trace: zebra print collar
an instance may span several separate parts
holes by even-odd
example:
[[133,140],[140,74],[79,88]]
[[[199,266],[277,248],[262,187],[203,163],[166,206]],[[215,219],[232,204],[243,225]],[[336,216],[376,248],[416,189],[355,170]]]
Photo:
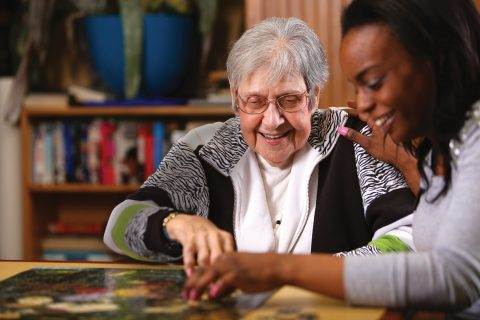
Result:
[[[199,151],[199,155],[210,164],[218,171],[225,176],[229,176],[232,170],[237,164],[246,151],[248,147],[241,133],[239,117],[235,117],[228,120],[217,130],[213,136]],[[312,126],[310,135],[307,141],[311,146],[323,156],[327,155],[333,148],[338,138],[337,127],[346,122],[347,117],[347,113],[338,108],[315,110],[312,116],[311,121]]]

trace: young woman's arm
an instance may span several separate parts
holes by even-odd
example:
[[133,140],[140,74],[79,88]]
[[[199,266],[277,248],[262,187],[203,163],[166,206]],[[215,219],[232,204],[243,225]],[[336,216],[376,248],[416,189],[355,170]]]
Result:
[[210,297],[215,298],[229,291],[233,288],[238,288],[246,292],[255,292],[272,290],[283,285],[291,285],[296,286],[342,299],[344,298],[343,273],[343,259],[326,254],[304,255],[291,255],[236,253],[231,253],[220,256],[213,266],[207,269],[198,269],[187,281],[184,288],[184,298],[192,300],[198,300],[204,291],[208,291]]

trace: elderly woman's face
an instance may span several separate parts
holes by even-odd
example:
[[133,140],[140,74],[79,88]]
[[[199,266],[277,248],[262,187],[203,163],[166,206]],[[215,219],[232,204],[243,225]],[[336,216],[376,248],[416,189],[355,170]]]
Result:
[[237,103],[240,104],[244,101],[258,97],[263,97],[271,100],[266,111],[261,114],[248,114],[240,110],[237,111],[240,118],[240,122],[242,134],[246,142],[254,151],[265,159],[273,166],[282,167],[290,162],[295,152],[302,148],[305,144],[310,134],[311,126],[310,120],[311,116],[311,112],[308,106],[308,99],[304,99],[305,103],[304,107],[295,112],[285,112],[279,109],[273,99],[289,94],[301,94],[306,92],[306,86],[302,77],[298,75],[288,77],[283,79],[275,85],[266,85],[266,78],[268,70],[264,69],[260,69],[253,73],[242,82],[237,91]]
[[417,136],[428,134],[430,111],[434,101],[434,76],[429,64],[417,58],[412,57],[399,40],[393,35],[388,26],[381,24],[372,24],[351,29],[344,37],[342,41],[340,55],[342,67],[348,78],[354,85],[356,89],[356,101],[360,116],[363,121],[372,120],[383,127],[384,131],[389,133],[395,142],[406,142]]

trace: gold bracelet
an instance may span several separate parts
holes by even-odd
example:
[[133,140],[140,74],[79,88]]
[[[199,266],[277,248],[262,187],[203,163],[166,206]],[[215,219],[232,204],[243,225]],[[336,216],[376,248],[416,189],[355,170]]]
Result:
[[178,215],[178,213],[174,212],[170,213],[163,221],[162,225],[165,229],[167,224],[167,223]]

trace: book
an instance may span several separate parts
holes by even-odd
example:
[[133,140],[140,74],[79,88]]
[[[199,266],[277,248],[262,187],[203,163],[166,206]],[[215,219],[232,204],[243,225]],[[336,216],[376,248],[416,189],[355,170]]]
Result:
[[76,104],[89,103],[104,103],[108,97],[106,93],[77,85],[71,85],[67,89],[70,96]]
[[104,224],[102,223],[88,222],[90,223],[71,223],[60,221],[55,221],[47,224],[47,229],[50,235],[94,235],[99,237],[103,234],[104,230]]
[[154,149],[153,142],[152,122],[148,122],[144,124],[145,126],[145,179],[146,179],[153,173],[154,169],[154,158],[153,153],[154,155],[153,147]]
[[113,134],[115,129],[115,125],[113,121],[106,120],[102,121],[100,126],[101,138],[100,158],[101,178],[101,184],[115,184],[115,177],[113,163],[114,152],[114,148]]
[[65,183],[66,181],[65,155],[65,148],[64,144],[63,133],[64,129],[63,128],[64,124],[60,121],[56,121],[54,124],[53,134],[54,144],[54,150],[55,166],[54,164],[55,182],[58,183]]
[[88,251],[63,250],[42,250],[42,260],[59,261],[93,261],[110,262],[116,260],[113,256],[109,254],[104,252]]
[[54,108],[63,109],[68,108],[68,96],[64,93],[59,93],[53,92],[49,93],[48,92],[44,93],[31,93],[26,96],[23,101],[24,107],[31,109]]
[[91,237],[69,236],[49,236],[41,239],[41,249],[46,250],[66,250],[89,251],[93,251],[108,252],[110,251],[99,237]]
[[73,131],[73,127],[71,122],[65,122],[63,128],[64,147],[65,165],[66,182],[75,182],[75,177],[74,173],[75,171],[75,164],[73,158],[74,152]]
[[42,184],[44,183],[45,167],[45,143],[44,138],[46,130],[45,124],[40,124],[34,128],[33,139],[33,162],[32,160],[33,168],[33,179],[32,179],[34,183]]
[[159,167],[160,163],[163,158],[164,154],[164,147],[165,131],[165,127],[163,122],[159,121],[155,121],[153,125],[153,147],[154,157],[153,162],[154,160],[153,169],[155,170]]
[[87,157],[87,166],[90,180],[89,182],[93,184],[99,184],[101,180],[100,164],[101,132],[101,119],[96,119],[89,123],[87,131],[87,151],[86,149]]

